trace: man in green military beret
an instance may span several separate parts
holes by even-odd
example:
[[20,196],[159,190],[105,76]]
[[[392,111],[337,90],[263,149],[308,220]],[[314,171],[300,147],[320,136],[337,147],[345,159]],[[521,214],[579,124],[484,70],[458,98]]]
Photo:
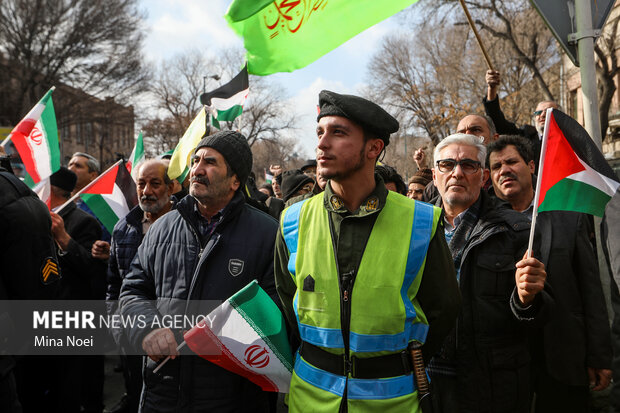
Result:
[[426,360],[433,355],[453,326],[461,302],[450,253],[444,238],[441,210],[387,190],[381,178],[374,174],[375,164],[399,126],[398,121],[376,104],[360,97],[323,91],[319,95],[320,112],[317,119],[317,151],[318,173],[329,180],[324,192],[289,207],[283,212],[276,244],[275,263],[276,285],[292,335],[300,341],[290,390],[289,407],[291,412],[304,411],[311,405],[313,410],[321,412],[356,411],[419,411],[418,395],[413,377],[409,347],[421,343]]

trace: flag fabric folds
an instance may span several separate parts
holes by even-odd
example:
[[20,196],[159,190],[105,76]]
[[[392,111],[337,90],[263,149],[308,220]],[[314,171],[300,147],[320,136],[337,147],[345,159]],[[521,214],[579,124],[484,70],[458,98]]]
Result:
[[189,170],[189,158],[202,137],[203,137],[206,131],[206,113],[204,108],[202,108],[192,122],[177,145],[172,155],[168,170],[168,176],[172,179],[176,179],[181,183]]
[[614,195],[620,185],[618,178],[584,128],[575,120],[558,110],[554,108],[548,121],[546,140],[542,142],[544,157],[541,161],[542,168],[539,191],[538,212],[556,210],[575,211],[599,216],[603,216],[606,204]]
[[276,0],[265,6],[266,1],[248,0],[234,0],[227,11],[225,17],[232,29],[244,39],[244,45],[247,52],[249,74],[266,75],[278,72],[290,72],[306,66],[364,30],[402,10],[418,0],[395,0],[387,1],[365,0],[312,0],[302,1]]
[[280,310],[255,279],[211,312],[207,318],[199,323],[184,335],[185,341],[190,349],[201,357],[230,371],[245,377],[266,391],[288,393],[293,367],[292,352],[287,337],[285,322]]
[[30,178],[27,182],[31,188],[60,169],[60,154],[56,119],[51,95],[55,88],[51,88],[44,96],[15,127],[7,139],[11,139],[16,148]]
[[134,147],[127,163],[126,164],[128,170],[135,181],[137,181],[137,171],[135,167],[145,159],[144,145],[143,140],[143,136],[142,132],[140,132],[137,139]]
[[125,165],[120,161],[115,165],[103,174],[80,194],[81,198],[101,222],[111,234],[115,225],[119,220],[126,216],[129,211],[138,204],[136,186]]
[[247,98],[249,90],[249,84],[247,67],[247,63],[239,74],[238,74],[226,84],[210,92],[201,95],[201,102],[208,107],[209,111],[212,116],[212,123],[216,128],[220,129],[219,121],[232,121],[238,117],[243,112],[243,106]]

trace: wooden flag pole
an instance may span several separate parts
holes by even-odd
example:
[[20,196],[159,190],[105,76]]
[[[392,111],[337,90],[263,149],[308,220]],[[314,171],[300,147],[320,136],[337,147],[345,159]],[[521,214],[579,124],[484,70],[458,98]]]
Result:
[[86,190],[93,186],[99,179],[116,166],[122,162],[123,162],[123,159],[120,159],[101,174],[94,180],[92,181],[87,185],[79,191],[57,209],[55,212],[58,213],[77,198],[78,196]]
[[472,18],[468,10],[464,0],[459,0],[460,3],[464,11],[469,24],[477,40],[479,46],[483,54],[487,64],[489,70],[494,70],[489,56],[486,50],[483,45],[481,38],[476,28]]
[[547,145],[549,129],[548,127],[553,110],[553,108],[548,108],[547,111],[545,121],[543,137],[541,145],[541,151],[539,161],[539,166],[535,191],[530,232],[527,253],[527,257],[531,259],[533,245],[535,228],[538,212],[538,206],[540,195],[540,190],[544,165],[544,161]]

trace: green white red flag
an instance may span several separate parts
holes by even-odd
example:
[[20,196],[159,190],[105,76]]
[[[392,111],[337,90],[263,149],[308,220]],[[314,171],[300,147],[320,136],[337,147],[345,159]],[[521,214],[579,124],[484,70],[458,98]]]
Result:
[[212,123],[214,127],[220,129],[219,121],[232,121],[241,115],[246,100],[249,92],[249,84],[247,66],[247,62],[242,71],[238,74],[226,84],[210,92],[201,95],[201,102],[206,105],[212,117]]
[[119,220],[125,217],[130,210],[138,204],[136,186],[125,165],[120,160],[101,175],[84,189],[80,194],[81,198],[101,222],[111,234],[115,225]]
[[54,87],[52,87],[44,96],[15,127],[7,139],[12,141],[18,152],[28,174],[32,180],[27,182],[32,187],[51,175],[60,168],[60,155],[57,126],[53,103],[51,97]]
[[584,128],[575,120],[555,108],[547,113],[547,122],[542,143],[539,178],[536,191],[538,212],[557,210],[573,211],[596,215],[602,217],[607,203],[614,195],[620,185],[618,178]]
[[137,139],[134,147],[127,163],[126,164],[128,170],[135,181],[137,181],[137,170],[135,167],[143,161],[144,161],[145,157],[143,138],[142,132],[140,132]]
[[211,312],[207,318],[185,333],[184,338],[187,345],[199,356],[248,379],[266,391],[288,393],[293,367],[292,353],[287,337],[285,322],[280,310],[258,283],[254,280]]

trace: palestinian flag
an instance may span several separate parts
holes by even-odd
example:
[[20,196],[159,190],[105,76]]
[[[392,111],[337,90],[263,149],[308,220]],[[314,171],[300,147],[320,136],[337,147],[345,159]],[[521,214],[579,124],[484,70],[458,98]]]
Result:
[[265,182],[268,184],[272,184],[274,178],[273,175],[269,173],[265,170],[264,172],[265,178]]
[[119,220],[125,217],[130,210],[138,204],[136,186],[127,169],[122,163],[122,160],[118,162],[92,182],[79,194],[82,199],[111,234],[115,225]]
[[[287,337],[284,319],[278,307],[261,287],[254,280],[211,312],[208,317],[185,334],[184,339],[191,350],[201,357],[248,379],[266,391],[288,393],[293,365],[291,349]],[[232,259],[228,269],[233,273],[243,269],[243,262]]]
[[140,131],[136,143],[134,147],[127,163],[126,164],[127,168],[134,180],[137,181],[137,170],[134,168],[145,159],[144,145],[143,140],[143,135]]
[[617,177],[584,128],[575,120],[555,108],[550,115],[546,129],[547,134],[543,138],[541,156],[541,173],[539,194],[538,211],[564,210],[580,212],[595,215],[602,217],[607,203],[614,195],[620,184]]
[[212,123],[216,128],[220,129],[219,121],[232,121],[242,114],[244,104],[247,98],[249,90],[247,63],[239,74],[238,74],[228,83],[210,92],[201,95],[201,102],[208,107],[212,117]]
[[52,87],[45,95],[15,127],[7,139],[12,140],[30,178],[27,182],[31,188],[52,174],[60,168],[60,155],[57,126],[53,103],[51,97],[54,87]]

